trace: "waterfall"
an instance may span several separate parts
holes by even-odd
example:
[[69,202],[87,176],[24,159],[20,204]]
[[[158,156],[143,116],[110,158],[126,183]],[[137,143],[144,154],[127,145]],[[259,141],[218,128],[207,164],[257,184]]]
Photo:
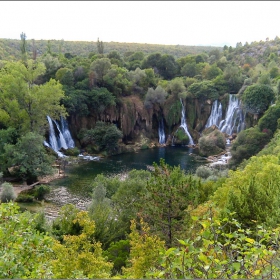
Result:
[[61,121],[62,134],[63,134],[66,144],[68,148],[74,148],[75,145],[68,127],[68,124],[65,119],[61,117],[60,121]]
[[[181,98],[180,97],[180,101],[182,106],[181,124],[179,128],[182,127],[187,135],[188,135],[189,139],[189,145],[194,145],[193,139],[192,138],[188,130],[185,116],[185,110],[184,105]],[[175,133],[176,135],[177,130]],[[174,141],[174,136],[173,139]]]
[[211,127],[212,125],[216,125],[218,128],[222,118],[222,106],[221,102],[219,105],[218,100],[215,100],[212,107],[211,113],[209,117],[205,126],[205,128]]
[[215,125],[219,128],[220,131],[229,135],[231,135],[234,133],[239,133],[240,131],[245,129],[245,116],[241,107],[241,101],[233,94],[231,94],[229,100],[228,108],[226,114],[225,119],[222,119],[222,104],[217,101],[219,100],[215,100],[212,107],[211,113],[209,117],[205,126],[205,128]]
[[159,143],[160,145],[164,145],[165,143],[165,137],[164,126],[163,117],[159,123],[158,133],[159,135]]
[[240,131],[245,129],[245,117],[243,111],[241,107],[241,101],[233,94],[230,95],[230,96],[228,108],[227,110],[225,119],[219,124],[219,128],[221,132],[231,135],[234,133],[239,133]]
[[74,146],[74,142],[72,138],[66,122],[62,117],[61,120],[61,126],[59,126],[58,122],[54,120],[52,120],[48,115],[47,117],[49,125],[49,142],[45,141],[44,144],[49,147],[53,149],[59,156],[63,156],[63,154],[58,151],[62,148],[66,149],[75,147]]

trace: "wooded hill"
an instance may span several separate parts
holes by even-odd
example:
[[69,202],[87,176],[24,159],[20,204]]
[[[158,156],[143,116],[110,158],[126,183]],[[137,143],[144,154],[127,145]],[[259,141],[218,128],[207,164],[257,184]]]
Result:
[[[183,57],[189,54],[197,54],[210,51],[216,49],[223,50],[219,47],[207,46],[195,46],[173,45],[148,44],[134,43],[108,42],[104,42],[104,54],[110,53],[112,51],[116,51],[123,55],[129,55],[134,52],[141,51],[146,54],[157,52],[169,54],[177,58]],[[32,54],[34,49],[36,49],[38,55],[45,53],[50,49],[53,53],[59,53],[63,54],[68,53],[79,56],[86,57],[91,53],[98,53],[96,41],[75,41],[53,40],[26,40],[27,44],[27,53]],[[8,57],[13,58],[20,59],[21,57],[20,45],[21,41],[20,39],[0,39],[0,59],[7,59]]]

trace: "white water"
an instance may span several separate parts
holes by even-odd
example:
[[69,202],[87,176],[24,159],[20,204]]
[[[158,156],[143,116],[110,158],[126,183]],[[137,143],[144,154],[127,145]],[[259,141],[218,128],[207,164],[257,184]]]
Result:
[[161,121],[159,123],[158,133],[159,135],[159,143],[160,145],[164,145],[165,143],[165,139],[164,124],[163,119],[161,119]]
[[48,121],[50,130],[49,131],[49,142],[45,141],[44,144],[52,149],[57,153],[59,157],[64,157],[63,152],[62,154],[59,150],[62,148],[66,149],[75,147],[74,146],[74,141],[71,136],[71,134],[68,128],[68,126],[66,122],[62,117],[61,120],[61,128],[59,125],[57,121],[53,120],[48,116],[47,117]]
[[245,117],[243,111],[241,107],[241,101],[233,94],[231,94],[230,97],[229,104],[224,122],[219,125],[219,127],[220,131],[229,135],[231,135],[234,133],[239,133],[240,131],[245,129]]
[[220,131],[229,135],[231,135],[234,133],[239,133],[240,131],[245,129],[245,116],[241,107],[241,101],[233,94],[231,94],[229,99],[229,103],[225,118],[226,119],[222,119],[222,105],[218,103],[217,99],[213,104],[210,116],[209,117],[205,126],[205,128],[215,125],[219,128]]
[[[192,138],[188,130],[185,116],[185,110],[184,105],[181,98],[180,97],[180,101],[182,105],[182,107],[181,124],[179,128],[182,127],[187,135],[188,135],[189,139],[189,145],[194,145],[193,139]],[[175,133],[179,130],[177,129],[178,130],[174,133],[177,134]],[[174,136],[173,139],[174,141]]]
[[210,115],[205,126],[205,128],[211,127],[212,125],[216,125],[218,128],[222,118],[222,104],[217,102],[219,101],[217,100],[215,100],[212,106],[211,114]]

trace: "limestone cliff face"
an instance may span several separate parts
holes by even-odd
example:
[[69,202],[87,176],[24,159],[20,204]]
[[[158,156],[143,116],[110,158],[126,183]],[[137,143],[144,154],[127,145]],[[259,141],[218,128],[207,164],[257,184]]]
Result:
[[[165,105],[161,107],[157,105],[150,109],[145,108],[144,103],[138,96],[133,95],[126,97],[121,97],[117,105],[106,109],[102,114],[98,115],[94,112],[87,116],[70,115],[68,119],[69,123],[69,127],[74,138],[78,140],[78,134],[81,129],[93,129],[97,121],[102,121],[116,124],[119,129],[124,133],[123,142],[124,144],[137,142],[143,136],[155,142],[158,142],[158,135],[159,121],[162,117],[164,123],[166,138],[174,133],[180,125],[181,119],[181,106],[179,101],[172,98],[166,101]],[[211,112],[212,101],[208,100],[202,103],[195,99],[185,99],[183,103],[185,107],[185,112],[188,128],[190,133],[193,138],[196,144],[204,127]]]

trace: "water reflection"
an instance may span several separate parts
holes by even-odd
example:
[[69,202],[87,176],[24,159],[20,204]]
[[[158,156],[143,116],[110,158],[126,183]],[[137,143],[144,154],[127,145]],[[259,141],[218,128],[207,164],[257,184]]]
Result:
[[109,176],[127,172],[133,169],[141,170],[146,170],[155,163],[159,164],[161,158],[164,158],[166,163],[172,166],[179,166],[187,172],[194,173],[197,167],[204,163],[196,161],[195,157],[189,154],[195,154],[197,150],[187,147],[175,147],[164,147],[142,150],[136,153],[129,153],[113,156],[109,158],[104,158],[97,161],[92,161],[86,162],[77,166],[68,166],[66,170],[66,177],[57,181],[53,181],[51,184],[55,186],[64,186],[69,188],[75,192],[84,192],[89,189],[92,181],[98,174],[102,174]]

